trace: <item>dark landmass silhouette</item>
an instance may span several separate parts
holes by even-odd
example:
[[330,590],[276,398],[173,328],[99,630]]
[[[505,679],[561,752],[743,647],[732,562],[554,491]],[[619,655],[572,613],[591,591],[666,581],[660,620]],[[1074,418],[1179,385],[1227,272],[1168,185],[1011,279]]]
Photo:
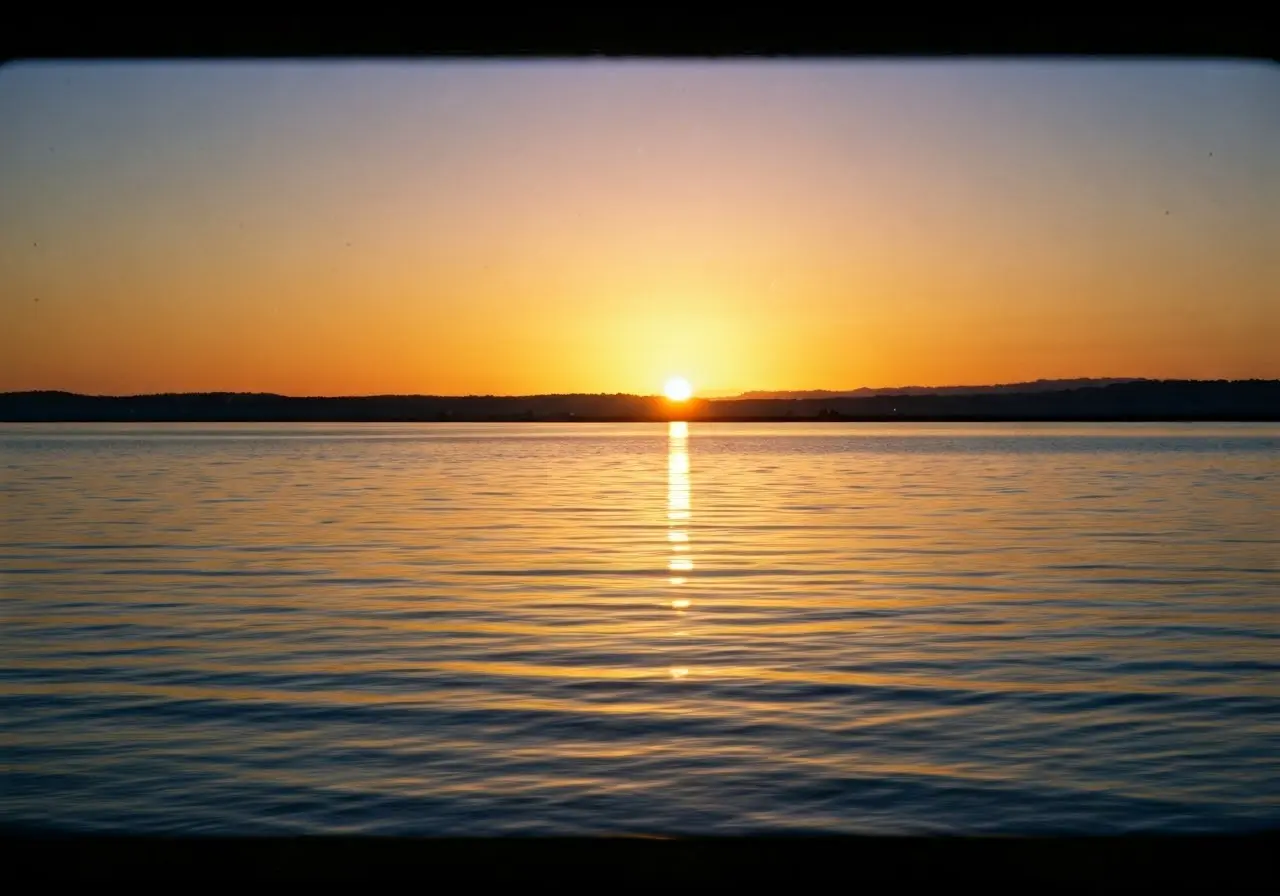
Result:
[[58,391],[0,393],[0,422],[458,422],[573,421],[624,422],[690,420],[737,422],[764,421],[1097,421],[1280,421],[1280,380],[1138,380],[1049,391],[1005,391],[951,394],[938,390],[928,393],[788,399],[696,399],[676,404],[658,396],[587,394],[516,396],[429,396],[291,397],[265,393],[192,393],[122,396],[91,396]]
[[970,394],[1009,392],[1046,392],[1122,383],[1148,381],[1144,378],[1078,378],[1074,379],[1042,379],[1020,383],[989,385],[913,386],[877,388],[865,387],[850,390],[751,391],[732,397],[736,399],[823,399],[839,397],[869,397],[881,395]]

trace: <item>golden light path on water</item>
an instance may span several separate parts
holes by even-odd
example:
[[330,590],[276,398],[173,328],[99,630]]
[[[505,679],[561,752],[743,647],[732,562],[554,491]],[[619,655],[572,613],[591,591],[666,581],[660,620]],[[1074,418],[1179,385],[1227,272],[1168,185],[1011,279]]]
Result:
[[[680,623],[693,602],[686,594],[689,575],[694,567],[691,551],[689,528],[691,520],[691,488],[688,443],[689,432],[687,421],[673,421],[669,423],[668,444],[668,540],[671,552],[668,562],[669,582],[672,588],[671,604]],[[690,669],[684,666],[672,666],[669,671],[673,680],[689,676]],[[676,636],[684,636],[684,630],[676,630]]]

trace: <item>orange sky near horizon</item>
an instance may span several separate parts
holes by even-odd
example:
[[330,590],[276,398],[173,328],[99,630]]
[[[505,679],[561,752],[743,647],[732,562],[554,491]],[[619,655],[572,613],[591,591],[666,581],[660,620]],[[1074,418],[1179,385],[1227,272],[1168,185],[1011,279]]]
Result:
[[7,64],[0,78],[0,391],[58,389],[97,394],[248,390],[296,395],[614,393],[657,394],[670,375],[686,376],[701,396],[755,390],[992,383],[1093,376],[1280,378],[1280,68],[1248,62],[475,62]]

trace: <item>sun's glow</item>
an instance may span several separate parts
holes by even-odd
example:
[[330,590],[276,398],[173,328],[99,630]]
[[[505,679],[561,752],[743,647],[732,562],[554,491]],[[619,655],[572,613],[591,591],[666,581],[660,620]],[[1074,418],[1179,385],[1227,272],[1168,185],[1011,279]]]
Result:
[[681,377],[673,377],[666,382],[664,388],[664,394],[670,401],[681,402],[687,400],[692,396],[693,391],[689,381]]

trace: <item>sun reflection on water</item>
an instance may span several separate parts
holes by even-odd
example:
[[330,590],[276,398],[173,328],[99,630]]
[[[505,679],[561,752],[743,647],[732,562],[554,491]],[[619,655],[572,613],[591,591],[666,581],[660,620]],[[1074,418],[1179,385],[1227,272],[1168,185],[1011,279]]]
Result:
[[[688,527],[691,516],[691,493],[687,422],[677,421],[669,423],[668,503],[669,530],[667,536],[671,554],[668,560],[669,582],[673,588],[681,588],[689,582],[686,575],[694,569]],[[670,607],[683,618],[693,602],[689,597],[681,595],[672,597]],[[669,669],[671,679],[681,679],[689,676],[689,667],[676,666]]]

